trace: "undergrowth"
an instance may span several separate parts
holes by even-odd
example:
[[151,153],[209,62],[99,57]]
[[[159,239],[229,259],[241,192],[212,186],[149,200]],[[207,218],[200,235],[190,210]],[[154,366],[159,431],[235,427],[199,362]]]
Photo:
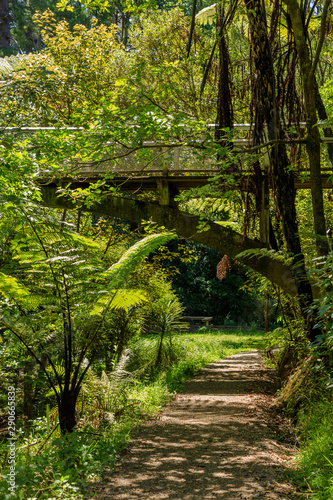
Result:
[[308,492],[308,500],[331,500],[333,497],[333,404],[332,399],[323,398],[320,402],[313,404],[300,412],[299,419],[299,424],[301,444],[300,452],[298,458],[298,463],[299,469],[296,477],[301,486],[305,487]]
[[299,451],[296,457],[296,469],[292,475],[292,479],[298,489],[303,492],[307,500],[332,500],[333,496],[333,412],[332,389],[329,383],[331,375],[329,369],[313,349],[304,362],[295,370],[289,378],[279,396],[280,408],[286,416],[292,419],[295,425],[295,431],[298,439]]
[[16,443],[16,490],[13,496],[8,490],[8,448],[6,439],[0,445],[0,462],[3,472],[0,481],[0,497],[5,500],[18,499],[47,499],[78,500],[83,498],[83,492],[95,482],[100,480],[103,470],[112,467],[121,451],[130,437],[132,430],[146,419],[156,416],[163,406],[176,392],[181,390],[182,384],[198,370],[209,363],[236,353],[262,347],[262,333],[236,331],[226,333],[222,331],[210,332],[204,331],[193,334],[177,334],[172,337],[172,343],[164,342],[161,364],[156,368],[155,363],[158,341],[158,336],[146,335],[130,346],[129,363],[124,373],[135,373],[135,377],[127,377],[126,395],[123,379],[121,379],[122,404],[115,402],[113,397],[100,397],[101,391],[116,391],[118,386],[112,385],[112,377],[108,377],[104,374],[98,383],[92,379],[98,389],[93,393],[94,384],[85,389],[83,403],[88,401],[87,412],[81,419],[77,429],[69,435],[61,437],[55,420],[52,427],[47,417],[34,421],[28,435],[22,432]]

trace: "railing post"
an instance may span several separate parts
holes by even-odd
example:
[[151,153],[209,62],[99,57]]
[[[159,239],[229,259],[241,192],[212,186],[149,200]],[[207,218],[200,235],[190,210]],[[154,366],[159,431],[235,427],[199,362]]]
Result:
[[174,170],[179,170],[179,164],[180,154],[179,147],[175,147],[174,150]]
[[163,176],[168,176],[169,170],[169,165],[168,152],[168,148],[161,148],[162,150],[162,154],[163,162],[162,160],[163,167],[162,172]]

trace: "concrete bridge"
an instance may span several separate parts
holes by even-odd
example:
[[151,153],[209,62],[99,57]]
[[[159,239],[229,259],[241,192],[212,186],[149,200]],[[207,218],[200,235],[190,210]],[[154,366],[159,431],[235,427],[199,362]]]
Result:
[[[238,260],[269,279],[291,295],[296,295],[298,289],[294,271],[291,266],[282,261],[271,258],[269,241],[269,213],[267,203],[262,203],[260,218],[260,240],[247,238],[233,230],[218,223],[207,220],[204,231],[198,229],[203,223],[201,218],[179,210],[173,197],[181,191],[206,185],[215,178],[219,189],[230,189],[229,185],[224,185],[221,173],[215,165],[215,158],[199,159],[188,144],[176,143],[167,146],[146,141],[142,146],[154,151],[153,159],[144,165],[135,151],[115,149],[112,144],[106,144],[108,151],[112,150],[111,159],[106,158],[96,163],[82,163],[70,174],[57,178],[52,178],[40,172],[39,182],[43,196],[43,204],[50,207],[76,209],[127,220],[138,224],[142,220],[151,220],[164,227],[176,231],[179,236],[197,241],[228,255],[232,258],[237,256]],[[107,189],[99,201],[88,207],[81,203],[77,203],[68,197],[57,197],[57,189],[66,186],[72,189],[86,187],[104,178],[106,186],[116,186],[123,196],[109,194]],[[241,151],[245,151],[251,146],[250,139],[251,126],[247,124],[234,126],[243,136],[233,140],[233,146]],[[8,134],[33,134],[39,131],[57,130],[52,127],[28,127],[7,129]],[[295,177],[295,189],[310,189],[307,172],[300,169]],[[236,177],[232,189],[241,189],[251,178],[251,173],[246,171]],[[332,176],[333,170],[329,167],[322,175],[323,188],[333,189]],[[156,201],[152,202],[135,199],[135,193],[149,191],[155,193]],[[264,165],[268,166],[268,158],[267,147],[263,144],[261,148]],[[239,258],[238,254],[245,250],[253,250],[253,255]],[[323,138],[322,143],[333,143],[333,138]],[[262,200],[266,195],[264,181],[262,191]],[[116,157],[120,158],[116,164],[111,160]],[[264,249],[260,255],[254,253],[260,249]],[[80,130],[72,126],[73,132]]]

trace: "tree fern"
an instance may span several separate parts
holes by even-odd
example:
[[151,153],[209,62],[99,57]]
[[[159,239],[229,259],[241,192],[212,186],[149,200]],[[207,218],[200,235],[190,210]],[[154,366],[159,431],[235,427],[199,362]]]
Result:
[[[105,265],[99,244],[64,227],[51,212],[46,212],[27,200],[16,203],[15,197],[2,196],[0,202],[13,222],[15,212],[15,232],[10,244],[15,276],[1,274],[0,293],[5,299],[1,304],[0,326],[9,331],[21,342],[43,370],[57,400],[60,424],[62,433],[72,430],[76,422],[75,407],[82,385],[112,311],[126,310],[146,300],[144,292],[139,289],[126,288],[126,281],[145,256],[176,235],[169,233],[148,236],[137,243],[124,253],[118,262],[105,271]],[[117,337],[116,350],[121,343],[122,350],[126,335],[122,332],[123,338]],[[48,370],[41,360],[41,353],[48,359]],[[64,366],[64,376],[59,369],[59,365]]]

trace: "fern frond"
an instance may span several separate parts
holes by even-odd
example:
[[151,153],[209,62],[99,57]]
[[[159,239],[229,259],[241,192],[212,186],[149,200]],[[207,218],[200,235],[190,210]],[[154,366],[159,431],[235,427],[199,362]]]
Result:
[[4,273],[0,272],[0,293],[4,298],[8,299],[12,302],[16,302],[20,303],[24,299],[30,295],[28,289],[17,281],[15,277],[5,275]]
[[3,77],[9,76],[9,75],[13,73],[14,70],[12,65],[9,62],[7,57],[5,58],[1,58],[0,61],[0,76]]
[[127,371],[126,368],[128,365],[130,361],[131,355],[131,350],[129,349],[125,349],[112,373],[108,376],[112,383],[112,381],[118,381],[124,377],[128,377],[128,376],[132,377],[135,375],[132,373]]
[[135,289],[123,289],[119,290],[108,290],[105,296],[97,300],[90,312],[90,316],[98,315],[102,315],[106,307],[109,309],[117,310],[120,309],[128,309],[132,307],[136,306],[142,302],[147,300],[145,292],[143,290]]
[[[60,377],[64,377],[65,375],[65,367],[63,365],[57,364],[53,366],[56,371],[58,376]],[[46,369],[50,374],[54,374],[53,368],[51,367],[47,367]]]
[[17,69],[22,68],[27,65],[26,64],[26,60],[27,62],[29,58],[29,55],[23,54],[16,54],[18,55],[14,55],[3,57],[5,58],[0,58],[0,77],[5,78],[11,76]]
[[275,260],[280,261],[282,261],[291,266],[293,258],[285,255],[283,252],[265,248],[258,248],[256,249],[251,249],[245,250],[241,252],[235,256],[235,259],[240,258],[245,258],[243,257],[250,258],[257,257],[259,258],[268,257]]
[[[55,396],[55,393],[53,389],[49,390],[45,395],[45,397],[48,397]],[[57,392],[58,395],[60,395],[60,390],[58,386],[55,386],[55,388]],[[64,384],[62,387],[62,390],[64,390]]]
[[112,288],[118,288],[118,286],[124,282],[129,275],[137,266],[143,258],[171,239],[176,238],[176,234],[170,233],[162,233],[160,234],[155,234],[147,236],[132,246],[124,254],[119,261],[110,267],[104,274],[104,276],[110,279]]
[[196,16],[195,17],[197,23],[203,25],[209,24],[213,24],[216,18],[217,8],[217,3],[214,4],[205,8],[198,12]]
[[126,349],[120,359],[114,370],[111,374],[106,374],[103,370],[101,377],[97,377],[90,369],[87,374],[85,382],[82,387],[82,391],[88,398],[89,402],[94,408],[98,407],[104,414],[104,418],[112,422],[115,418],[116,413],[126,407],[128,396],[128,388],[136,376],[136,372],[130,372],[125,370],[130,360],[131,353],[130,349]]

